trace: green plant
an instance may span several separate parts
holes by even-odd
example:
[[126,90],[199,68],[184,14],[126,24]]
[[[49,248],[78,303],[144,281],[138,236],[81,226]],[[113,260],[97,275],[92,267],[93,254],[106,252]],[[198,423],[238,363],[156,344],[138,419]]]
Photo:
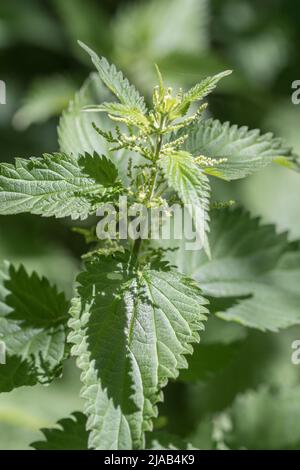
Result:
[[[157,419],[158,405],[163,399],[163,390],[170,380],[190,381],[205,377],[229,361],[234,351],[206,346],[206,354],[196,346],[204,332],[209,311],[218,321],[237,323],[250,328],[273,331],[300,323],[299,303],[300,259],[299,242],[289,242],[286,235],[277,235],[274,227],[264,226],[240,208],[230,208],[228,203],[210,203],[210,177],[218,177],[228,181],[243,178],[275,161],[286,166],[298,168],[298,159],[283,142],[269,134],[205,118],[206,104],[198,105],[230,71],[206,78],[187,92],[167,89],[157,67],[159,85],[154,88],[152,111],[138,92],[116,68],[82,44],[90,55],[99,74],[92,74],[62,117],[59,128],[60,152],[38,158],[16,159],[15,164],[0,164],[0,215],[31,212],[35,215],[86,219],[107,203],[115,209],[117,237],[97,239],[95,218],[88,219],[88,225],[74,228],[93,246],[84,257],[84,270],[77,278],[74,298],[70,302],[45,279],[7,263],[0,265],[0,338],[7,347],[7,362],[0,369],[0,392],[7,392],[18,386],[50,382],[61,375],[63,362],[72,354],[81,370],[83,411],[59,422],[60,429],[44,430],[46,441],[33,444],[35,448],[60,449],[142,449],[146,447],[185,447],[189,445],[166,433]],[[146,211],[138,225],[155,209],[162,211],[162,225],[169,214],[171,205],[176,202],[192,221],[202,246],[195,251],[186,251],[185,239],[152,240],[148,237],[120,236],[120,227],[123,221],[118,205],[120,196],[126,197],[130,206],[143,206]],[[214,431],[214,446],[225,447],[226,435],[233,441],[231,429],[221,419],[217,424],[219,432]]]

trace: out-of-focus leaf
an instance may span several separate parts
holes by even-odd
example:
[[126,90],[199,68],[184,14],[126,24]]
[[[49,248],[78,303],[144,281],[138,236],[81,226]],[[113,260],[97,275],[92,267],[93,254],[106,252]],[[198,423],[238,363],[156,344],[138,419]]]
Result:
[[[206,329],[205,334],[202,340],[201,344],[207,345],[211,345],[215,344],[227,346],[228,345],[239,342],[245,339],[247,335],[247,328],[243,326],[236,323],[229,322],[225,322],[214,315],[210,315],[206,325]],[[211,313],[215,313],[220,310],[220,302],[215,301],[219,299],[209,298],[210,302],[209,307]],[[222,305],[227,307],[221,307],[224,309],[228,308],[228,303],[226,303],[227,299],[221,299]]]
[[[218,413],[224,410],[232,404],[237,394],[252,390],[264,384],[268,384],[272,389],[290,389],[300,385],[300,369],[291,362],[291,356],[293,352],[291,345],[298,337],[298,326],[278,333],[264,333],[254,330],[250,330],[246,339],[242,341],[238,352],[227,366],[205,381],[189,384],[186,401],[187,415],[196,423],[201,420],[209,413]],[[193,442],[198,447],[202,448],[201,443]],[[167,394],[166,400],[170,399]]]
[[229,412],[232,422],[232,431],[227,435],[226,440],[231,448],[264,449],[299,449],[300,437],[299,421],[300,419],[300,386],[292,388],[273,391],[266,387],[262,387],[256,391],[250,391],[237,397]]
[[17,450],[15,449],[29,450],[29,446],[30,442],[37,441],[41,439],[40,429],[51,427],[62,416],[69,416],[75,408],[80,410],[82,406],[82,402],[79,396],[80,384],[78,371],[72,361],[65,362],[63,378],[55,381],[49,386],[37,385],[33,387],[22,387],[14,389],[12,392],[0,394],[0,435],[1,433],[0,446],[0,450]]
[[13,124],[17,130],[25,130],[32,124],[44,122],[53,116],[59,115],[67,106],[75,91],[74,86],[71,81],[63,77],[55,76],[53,77],[40,79],[32,84],[24,100],[23,106],[18,110],[13,119]]
[[26,2],[21,2],[18,0],[11,0],[8,2],[1,2],[0,7],[0,16],[1,20],[0,29],[0,45],[12,45],[19,43],[31,44],[37,47],[43,47],[47,49],[61,49],[61,32],[57,25],[49,15],[44,5],[34,0],[29,0]]
[[146,448],[152,450],[162,450],[166,449],[173,450],[197,450],[189,443],[177,436],[175,436],[164,431],[156,431],[148,434],[147,433]]
[[217,312],[218,317],[228,321],[235,321],[242,325],[263,330],[277,331],[281,328],[286,328],[300,323],[299,301],[300,265],[300,254],[299,243],[289,243],[286,234],[276,234],[276,227],[269,225],[261,225],[259,219],[253,218],[240,208],[232,210],[228,209],[214,211],[211,220],[211,227],[210,241],[212,258],[210,262],[204,252],[186,251],[185,247],[186,239],[176,243],[181,249],[168,254],[169,260],[181,270],[196,279],[203,290],[204,294],[209,297],[232,300],[231,305],[221,304],[221,311]]
[[[141,2],[136,5],[121,9],[114,24],[114,32],[115,40],[119,52],[123,51],[138,57],[143,50],[148,53],[147,60],[164,56],[172,52],[195,52],[199,53],[207,48],[209,40],[208,35],[208,21],[209,17],[207,0],[151,0],[143,3]],[[176,29],[177,35],[173,34]]]
[[[207,0],[152,0],[121,8],[113,24],[114,50],[114,60],[126,70],[130,70],[137,84],[147,90],[154,78],[154,70],[152,64],[157,62],[160,64],[163,59],[174,53],[182,53],[183,56],[187,54],[197,57],[208,48],[209,40],[208,24],[209,20],[209,9]],[[168,72],[166,68],[166,79]]]
[[81,88],[76,94],[74,100],[70,102],[68,109],[64,111],[58,129],[60,147],[63,152],[77,156],[86,153],[92,154],[95,152],[100,155],[104,154],[118,167],[120,176],[123,181],[127,181],[127,168],[129,156],[133,156],[135,163],[139,163],[139,155],[122,150],[113,153],[109,151],[109,145],[105,139],[97,133],[92,124],[105,131],[113,131],[114,127],[112,121],[103,113],[84,112],[83,108],[88,105],[95,105],[100,104],[106,101],[111,101],[111,95],[104,86],[98,74],[92,73]]
[[232,343],[227,345],[221,344],[200,344],[195,347],[193,355],[188,358],[188,368],[180,372],[179,380],[186,382],[195,382],[208,379],[223,369],[230,364],[240,348],[240,343]]
[[284,166],[292,166],[295,170],[300,171],[300,138],[297,126],[295,124],[299,118],[299,108],[297,105],[291,106],[290,100],[276,102],[271,106],[269,111],[266,115],[264,121],[265,127],[273,130],[283,136],[290,145],[292,145],[296,153],[293,160],[289,161],[290,165],[286,164],[285,160],[277,161]]
[[226,442],[226,437],[228,433],[232,430],[232,425],[230,417],[227,412],[223,412],[213,415],[209,415],[200,421],[195,431],[189,436],[189,440],[196,446],[201,446],[201,449],[206,450],[230,450]]
[[244,71],[250,82],[254,83],[263,87],[269,86],[273,82],[289,60],[290,44],[285,35],[279,28],[270,28],[269,30],[265,29],[264,31],[252,36],[243,38],[231,45],[232,56],[238,68]]
[[68,35],[69,43],[75,54],[78,58],[82,59],[82,55],[77,45],[77,40],[79,39],[84,42],[91,45],[94,49],[99,50],[103,53],[108,54],[112,46],[112,36],[110,23],[110,19],[102,6],[100,2],[96,2],[92,0],[51,0],[54,7],[63,22],[64,30]]

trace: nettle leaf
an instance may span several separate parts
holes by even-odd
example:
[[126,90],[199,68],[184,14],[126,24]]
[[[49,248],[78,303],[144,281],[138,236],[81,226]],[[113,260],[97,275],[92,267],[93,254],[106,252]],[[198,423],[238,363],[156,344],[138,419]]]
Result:
[[201,100],[210,94],[216,87],[219,81],[223,78],[231,74],[232,72],[231,70],[227,70],[220,73],[210,77],[207,77],[199,83],[197,84],[186,93],[185,93],[182,100],[191,103],[195,101]]
[[21,265],[17,270],[12,264],[9,268],[9,278],[3,283],[8,292],[5,299],[5,303],[12,311],[8,314],[6,318],[21,321],[24,327],[29,326],[40,328],[45,328],[61,324],[62,323],[66,324],[68,317],[68,309],[69,303],[67,302],[64,294],[58,292],[56,286],[52,286],[45,277],[40,278],[34,271],[30,276]]
[[69,324],[73,331],[68,340],[75,345],[72,351],[78,358],[78,365],[83,370],[82,379],[84,384],[82,395],[85,400],[84,410],[88,417],[87,427],[90,431],[89,446],[96,449],[141,449],[144,445],[144,432],[152,430],[152,420],[157,414],[156,404],[162,400],[162,390],[170,378],[177,378],[179,369],[188,366],[184,355],[192,353],[192,343],[199,341],[199,330],[203,329],[203,322],[206,318],[207,310],[200,290],[193,281],[172,269],[160,271],[146,267],[135,273],[129,269],[127,255],[121,258],[116,256],[96,258],[86,265],[86,271],[79,276],[79,298],[74,299],[71,314],[73,318]]
[[137,108],[134,108],[124,104],[116,102],[106,103],[98,105],[92,105],[84,107],[84,111],[89,112],[106,112],[111,119],[118,118],[122,120],[126,119],[126,123],[127,122],[138,127],[147,127],[149,124],[147,117]]
[[[16,269],[7,262],[0,264],[0,340],[5,344],[7,356],[7,364],[0,367],[4,377],[0,380],[5,389],[10,384],[15,386],[28,385],[39,382],[43,383],[50,381],[61,372],[62,361],[66,354],[66,328],[69,305],[63,294],[58,293],[56,288],[50,285],[46,278],[39,278],[35,273],[28,275],[23,267]],[[7,375],[8,385],[4,384]]]
[[174,113],[175,116],[181,116],[183,112],[185,115],[191,104],[196,101],[202,100],[212,92],[216,87],[219,81],[223,78],[231,74],[232,72],[231,70],[227,70],[216,75],[207,77],[199,83],[197,84],[187,92],[183,94],[181,103],[175,108]]
[[119,59],[128,63],[129,59],[139,61],[148,65],[171,54],[183,54],[187,57],[201,55],[205,49],[209,49],[209,6],[207,0],[186,0],[183,9],[181,0],[174,0],[170,2],[166,0],[150,0],[145,3],[137,3],[129,6],[125,5],[117,14],[113,24],[114,35],[117,39],[115,46]]
[[228,321],[234,321],[246,326],[264,330],[276,331],[300,323],[300,313],[299,309],[300,295],[299,291],[300,279],[300,247],[298,242],[289,243],[286,234],[277,235],[274,225],[261,225],[259,219],[253,218],[246,212],[239,208],[232,210],[228,209],[214,211],[211,224],[210,244],[211,248],[211,260],[202,252],[184,251],[184,245],[176,252],[169,255],[170,262],[176,264],[178,268],[198,281],[206,296],[218,299],[231,299],[229,306],[224,305],[224,310],[219,310],[218,317]]
[[226,122],[222,124],[217,120],[210,119],[202,121],[196,121],[191,125],[179,131],[175,138],[188,134],[188,137],[183,145],[183,149],[189,152],[196,157],[200,155],[215,159],[227,159],[227,161],[205,169],[206,173],[227,180],[233,180],[242,178],[266,166],[280,157],[286,159],[287,163],[292,154],[291,148],[287,147],[281,139],[274,137],[272,133],[261,135],[260,130],[249,130],[246,126],[240,127]]
[[299,386],[274,391],[264,386],[255,391],[250,391],[237,397],[229,411],[229,413],[232,423],[232,430],[226,434],[226,440],[231,448],[236,449],[240,448],[255,449],[299,449],[300,445],[300,432],[299,428],[300,410],[299,398],[300,390]]
[[[44,216],[66,217],[70,216],[72,219],[85,218],[91,213],[96,212],[97,204],[105,200],[105,190],[102,185],[104,181],[109,182],[103,177],[99,183],[99,171],[105,166],[108,170],[108,165],[99,157],[100,161],[95,165],[95,169],[91,172],[91,157],[85,156],[79,159],[69,155],[57,153],[53,155],[45,154],[42,158],[16,159],[15,165],[4,163],[0,164],[0,214],[3,215],[27,212]],[[91,175],[83,173],[86,167]],[[99,158],[95,156],[95,161]]]
[[179,151],[163,155],[159,162],[169,185],[172,188],[177,192],[181,200],[186,206],[189,213],[195,222],[196,230],[205,250],[209,255],[209,245],[207,237],[207,233],[209,230],[209,206],[210,188],[208,178],[200,168],[195,163],[192,156],[188,152]]
[[7,353],[5,360],[5,364],[0,364],[0,393],[9,392],[16,388],[23,386],[32,386],[36,384],[36,375],[34,371],[31,363],[23,359],[19,356],[14,355],[10,356]]
[[71,417],[59,420],[57,424],[57,428],[47,429],[45,428],[41,430],[46,440],[32,443],[31,446],[36,450],[88,450],[88,433],[86,430],[86,416],[80,412],[73,412]]
[[132,108],[138,108],[143,114],[146,110],[146,106],[144,100],[134,86],[130,84],[120,71],[117,71],[115,65],[110,65],[105,57],[99,57],[96,53],[83,43],[79,41],[80,46],[90,55],[93,63],[98,71],[100,78],[107,87],[118,99],[121,103]]
[[45,122],[52,117],[60,114],[62,110],[66,107],[74,92],[74,85],[71,80],[65,77],[55,75],[33,81],[28,91],[23,104],[13,117],[13,126],[19,130],[24,130],[35,123]]
[[106,101],[112,99],[112,96],[104,86],[98,74],[92,73],[70,103],[68,109],[64,111],[60,120],[58,131],[60,148],[63,153],[79,156],[87,153],[91,155],[95,152],[99,155],[105,154],[117,167],[121,180],[126,183],[127,181],[127,164],[131,156],[138,165],[141,159],[139,155],[124,149],[112,152],[110,150],[110,146],[104,138],[98,134],[94,127],[96,127],[106,132],[113,132],[115,128],[114,124],[106,114],[95,112],[85,112],[84,109],[91,106],[94,108],[102,104]]
[[96,154],[92,155],[87,154],[79,157],[79,164],[83,172],[97,183],[98,183],[104,187],[108,187],[113,186],[116,182],[118,178],[118,171],[116,167],[112,161],[108,159],[103,155],[101,157]]
[[97,73],[92,73],[88,78],[70,103],[68,109],[63,112],[60,121],[58,129],[59,143],[61,151],[67,154],[74,154],[75,157],[86,153],[91,154],[95,153],[108,155],[108,144],[96,131],[92,126],[93,122],[100,128],[106,131],[111,129],[111,121],[106,115],[98,113],[87,112],[83,112],[83,108],[88,105],[97,105],[108,99],[110,95],[103,85],[100,78]]
[[198,450],[183,439],[177,436],[171,434],[165,431],[155,431],[147,436],[147,441],[146,448],[152,450]]

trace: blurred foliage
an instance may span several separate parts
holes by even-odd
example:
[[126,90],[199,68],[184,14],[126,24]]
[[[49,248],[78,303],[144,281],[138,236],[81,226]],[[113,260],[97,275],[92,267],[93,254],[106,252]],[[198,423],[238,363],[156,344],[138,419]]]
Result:
[[[232,68],[235,72],[231,79],[225,81],[210,101],[210,113],[221,120],[274,132],[288,140],[299,154],[300,148],[299,120],[300,108],[291,103],[291,83],[299,78],[300,62],[298,47],[300,40],[300,3],[290,0],[126,0],[12,0],[0,2],[0,78],[7,84],[7,105],[0,105],[0,125],[1,161],[8,161],[16,157],[27,157],[57,150],[57,118],[90,71],[88,59],[75,42],[80,39],[118,65],[145,94],[149,93],[154,79],[153,62],[158,63],[168,83],[176,87],[188,87],[205,75]],[[193,445],[205,447],[295,447],[300,443],[299,430],[295,429],[300,409],[300,369],[290,363],[291,342],[300,336],[297,328],[277,334],[254,332],[247,333],[243,328],[225,326],[211,318],[206,339],[198,355],[213,351],[211,361],[204,362],[198,378],[188,381],[171,384],[166,391],[166,403],[161,406],[161,415],[156,424],[157,429],[165,427],[172,433],[191,438]],[[69,293],[83,247],[83,241],[79,235],[70,231],[68,222],[27,216],[1,218],[0,241],[0,257],[19,262],[46,275]],[[28,442],[40,439],[39,428],[52,425],[63,416],[81,408],[77,393],[79,385],[74,367],[68,364],[63,379],[46,388],[22,389],[0,396],[0,448],[28,448]],[[215,198],[240,200],[254,215],[261,214],[266,221],[276,223],[281,230],[289,230],[293,239],[300,236],[299,176],[287,170],[273,167],[237,183],[213,182]],[[222,368],[217,360],[222,355]]]

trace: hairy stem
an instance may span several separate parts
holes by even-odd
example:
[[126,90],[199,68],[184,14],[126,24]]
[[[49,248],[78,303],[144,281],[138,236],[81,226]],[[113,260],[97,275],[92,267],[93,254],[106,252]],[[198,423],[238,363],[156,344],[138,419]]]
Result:
[[[161,120],[160,127],[158,131],[157,139],[155,147],[154,154],[153,163],[156,163],[159,158],[163,142],[163,132],[166,122],[166,118],[162,116]],[[159,173],[156,167],[150,181],[148,193],[148,202],[154,197],[155,193],[156,186]],[[142,239],[138,237],[134,242],[132,250],[132,259],[135,260],[137,259],[141,248],[142,243]]]
[[[165,119],[163,116],[161,120],[157,141],[154,155],[154,159],[153,162],[156,163],[159,158],[163,142],[163,135],[162,133],[164,129],[165,123]],[[157,168],[155,168],[150,185],[149,192],[149,199],[150,201],[153,197],[155,193],[156,183],[157,183],[158,173]]]

